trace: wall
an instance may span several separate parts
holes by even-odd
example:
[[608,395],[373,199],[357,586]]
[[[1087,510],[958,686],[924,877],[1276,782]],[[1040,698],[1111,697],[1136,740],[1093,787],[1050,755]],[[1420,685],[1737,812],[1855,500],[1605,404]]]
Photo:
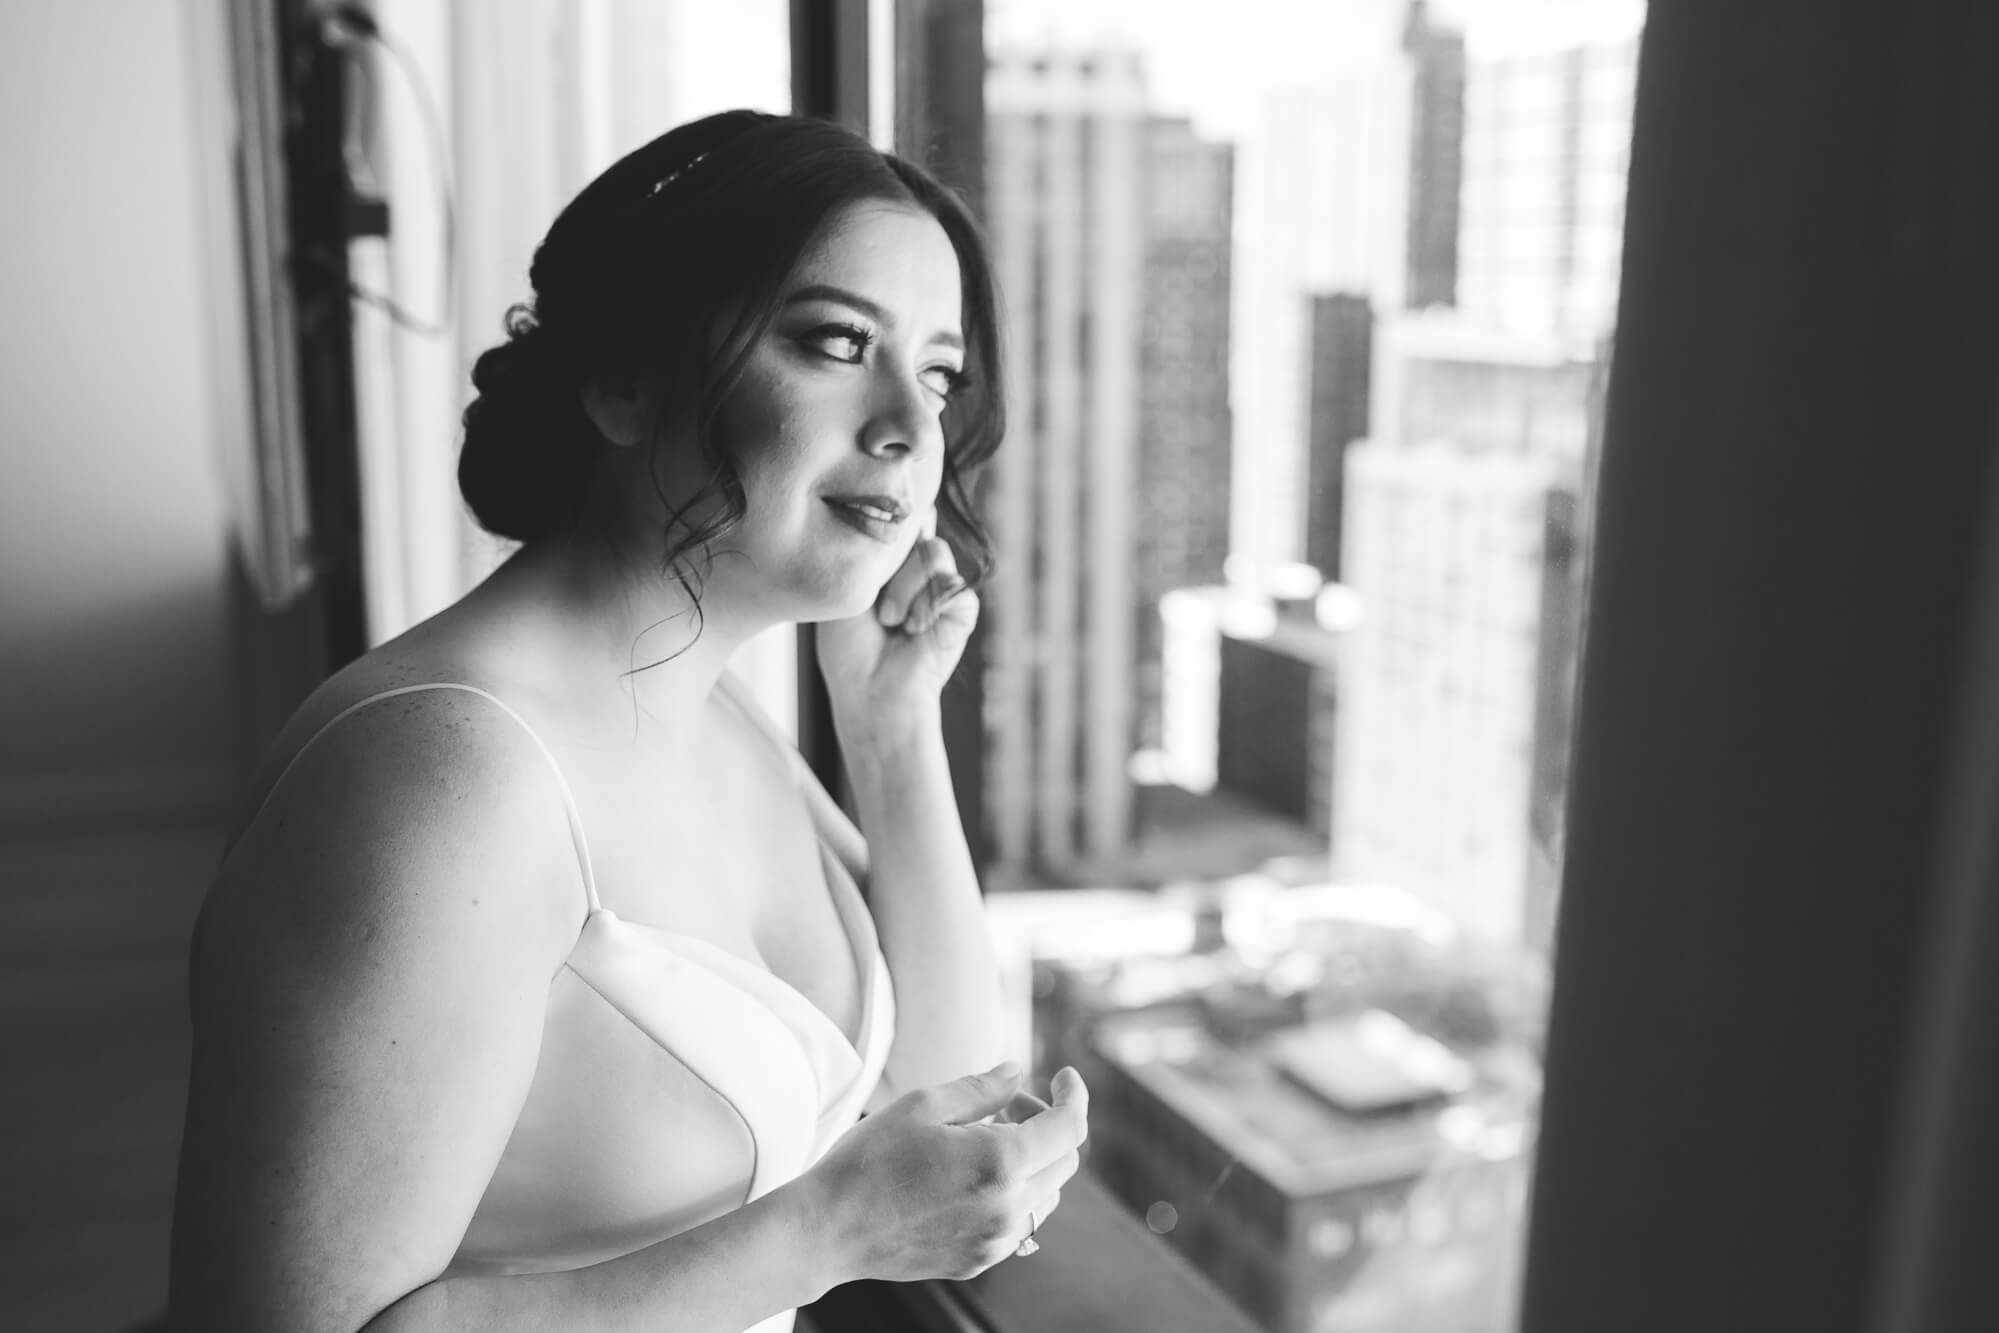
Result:
[[201,247],[200,219],[216,202],[198,195],[191,33],[205,31],[194,1],[92,0],[81,4],[0,5],[0,156],[11,205],[0,222],[0,450],[6,469],[0,506],[0,826],[86,813],[209,813],[229,795],[229,568]]

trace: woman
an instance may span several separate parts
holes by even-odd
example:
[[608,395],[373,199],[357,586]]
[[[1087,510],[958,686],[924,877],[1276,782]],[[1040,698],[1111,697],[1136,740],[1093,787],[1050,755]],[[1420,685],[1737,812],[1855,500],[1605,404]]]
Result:
[[[1000,434],[995,304],[987,255],[962,205],[920,170],[825,122],[736,111],[680,127],[612,166],[562,212],[534,258],[533,301],[475,367],[460,484],[481,524],[524,545],[465,599],[329,679],[288,724],[204,908],[192,956],[194,1059],[174,1232],[171,1310],[186,1330],[788,1329],[793,1308],[847,1279],[967,1276],[1033,1244],[1085,1137],[1086,1092],[1072,1069],[1056,1076],[1052,1108],[1024,1095],[1000,1052],[998,983],[940,745],[937,696],[973,627],[977,602],[931,520],[983,563],[984,542],[962,484]],[[819,650],[867,844],[725,674],[743,639],[781,621],[819,622]]]

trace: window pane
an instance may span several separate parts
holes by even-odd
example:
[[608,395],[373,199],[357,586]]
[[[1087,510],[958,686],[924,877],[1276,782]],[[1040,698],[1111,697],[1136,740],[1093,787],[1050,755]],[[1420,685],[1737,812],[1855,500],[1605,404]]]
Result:
[[790,110],[789,5],[782,0],[739,0],[726,6],[691,0],[608,0],[604,38],[609,77],[601,93],[609,100],[612,157],[633,149],[671,127],[719,111],[743,107],[782,113]]
[[1089,1165],[1152,1227],[1272,1330],[1500,1330],[1512,1328],[1567,787],[1569,737],[1623,221],[1640,0],[1239,0],[1228,7],[1115,0],[987,0],[983,204],[1010,316],[1010,432],[982,492],[1001,558],[987,600],[982,824],[991,912],[1038,1075],[1076,1063],[1096,1091]]

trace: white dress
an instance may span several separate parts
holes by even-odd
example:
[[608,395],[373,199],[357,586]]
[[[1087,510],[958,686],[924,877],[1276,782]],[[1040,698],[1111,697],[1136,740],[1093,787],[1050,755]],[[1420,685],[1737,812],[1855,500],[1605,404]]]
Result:
[[[600,903],[579,812],[557,765],[589,912],[549,995],[537,1067],[520,1115],[446,1274],[512,1274],[573,1269],[620,1256],[711,1220],[797,1177],[853,1125],[879,1085],[896,1025],[892,984],[872,921],[850,868],[833,852],[822,824],[819,857],[863,987],[858,1049],[825,1013],[776,975],[702,939],[619,917]],[[554,757],[521,716],[493,695],[466,684],[433,683],[380,692],[347,707],[313,734],[290,762],[347,715],[384,699],[427,689],[462,690],[487,699],[526,729],[553,766]],[[755,1325],[753,1333],[789,1333],[795,1318],[789,1310]],[[766,723],[743,710],[767,736]]]

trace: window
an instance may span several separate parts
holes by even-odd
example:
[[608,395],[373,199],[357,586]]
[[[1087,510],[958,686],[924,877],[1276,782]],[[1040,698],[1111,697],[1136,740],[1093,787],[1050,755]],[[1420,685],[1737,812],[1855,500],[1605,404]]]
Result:
[[978,7],[921,6],[931,24],[977,25],[986,53],[983,208],[1008,302],[1017,381],[1010,436],[985,483],[1002,561],[986,601],[990,639],[1043,645],[977,663],[989,707],[977,813],[992,920],[1009,964],[1021,1044],[1042,1078],[1073,1062],[1096,1090],[1089,1171],[1129,1212],[1271,1331],[1510,1326],[1516,1301],[1556,892],[1592,477],[1603,426],[1593,387],[1611,335],[1640,4],[1532,7],[1489,0],[1213,6],[990,0]]

